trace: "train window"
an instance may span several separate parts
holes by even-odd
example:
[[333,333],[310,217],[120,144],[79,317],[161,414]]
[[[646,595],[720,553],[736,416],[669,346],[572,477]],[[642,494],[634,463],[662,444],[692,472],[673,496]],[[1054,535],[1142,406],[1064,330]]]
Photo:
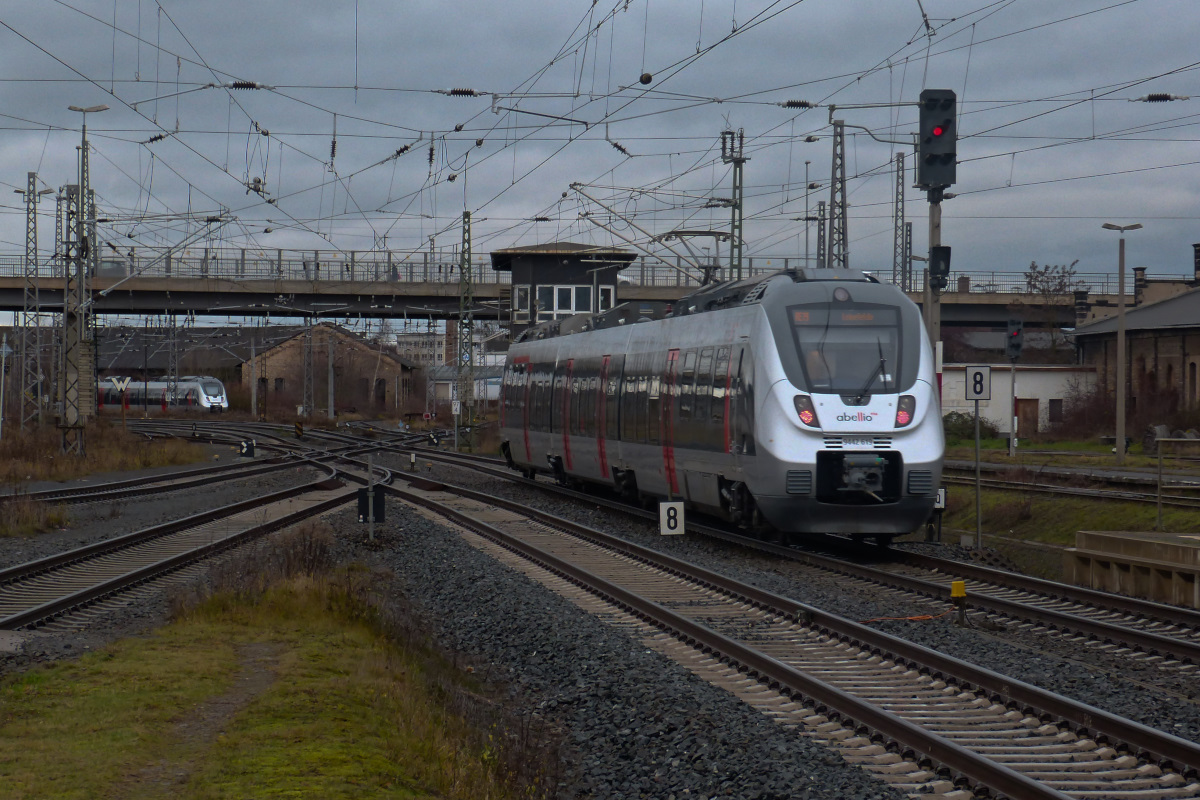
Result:
[[635,440],[643,443],[647,441],[647,414],[649,383],[647,376],[638,377],[637,388],[636,411],[636,423]]
[[623,361],[623,356],[616,356],[609,362],[606,392],[606,404],[603,434],[607,437],[611,434],[619,435],[619,384]]
[[718,349],[714,371],[711,416],[712,422],[719,422],[724,418],[728,385],[727,387],[730,364],[730,347],[723,347]]
[[623,381],[621,403],[621,438],[625,441],[636,441],[636,420],[637,398],[636,394],[637,378],[627,374]]
[[583,400],[584,413],[582,415],[584,422],[584,434],[590,437],[596,436],[598,425],[598,416],[602,413],[599,398],[599,378],[595,374],[587,379],[587,388]]
[[861,303],[838,305],[834,310],[824,305],[806,305],[790,307],[788,311],[806,382],[810,391],[831,393],[864,394],[874,391],[898,391],[897,381],[902,373],[899,309],[891,306]]
[[688,419],[692,417],[695,395],[695,365],[697,355],[695,351],[689,351],[685,354],[682,374],[679,380],[680,404],[680,419]]
[[550,411],[551,401],[551,374],[548,370],[544,370],[540,375],[539,386],[539,407],[537,417],[537,430],[546,431],[550,431],[550,425],[551,415]]
[[705,348],[700,355],[696,376],[695,388],[695,407],[694,418],[700,421],[706,421],[708,417],[710,400],[713,382],[712,368],[713,364],[713,348]]
[[583,392],[582,381],[577,378],[571,378],[571,433],[579,434],[583,434],[583,415],[580,410],[580,401]]
[[649,378],[649,386],[647,408],[647,441],[651,444],[659,444],[662,415],[661,388],[660,378],[656,375]]

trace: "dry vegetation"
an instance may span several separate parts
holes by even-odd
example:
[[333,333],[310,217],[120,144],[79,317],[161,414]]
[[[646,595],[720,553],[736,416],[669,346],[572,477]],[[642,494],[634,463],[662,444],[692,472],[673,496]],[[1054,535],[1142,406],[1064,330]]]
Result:
[[94,420],[84,429],[85,453],[82,457],[61,454],[61,432],[52,426],[6,432],[0,443],[0,483],[19,486],[34,481],[64,481],[99,472],[108,472],[193,463],[203,459],[206,454],[185,441],[170,439],[150,439],[130,433],[122,428],[119,422],[111,423],[105,420]]

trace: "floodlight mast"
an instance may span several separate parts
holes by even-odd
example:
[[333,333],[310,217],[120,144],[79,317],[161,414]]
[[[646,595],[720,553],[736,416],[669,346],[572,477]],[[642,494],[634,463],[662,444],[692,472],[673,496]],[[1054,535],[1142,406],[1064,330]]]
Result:
[[1125,232],[1143,228],[1140,222],[1123,226],[1112,223],[1102,223],[1103,229],[1116,231],[1120,234],[1118,268],[1118,322],[1116,356],[1116,410],[1114,451],[1116,455],[1117,466],[1123,465],[1125,458],[1126,369],[1125,291]]

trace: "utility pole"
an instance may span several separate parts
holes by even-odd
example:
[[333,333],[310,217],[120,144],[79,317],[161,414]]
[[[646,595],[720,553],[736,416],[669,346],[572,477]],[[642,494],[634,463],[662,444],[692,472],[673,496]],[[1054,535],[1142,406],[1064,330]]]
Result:
[[826,249],[826,201],[819,201],[817,213],[817,240],[816,245],[817,261],[816,268],[824,268],[828,265]]
[[88,329],[88,266],[94,262],[92,248],[95,220],[94,209],[89,219],[90,198],[86,114],[108,110],[108,105],[81,107],[71,105],[67,109],[83,113],[79,165],[79,184],[66,188],[64,234],[68,238],[65,249],[66,259],[64,289],[62,346],[63,350],[60,388],[62,399],[62,414],[58,423],[62,434],[62,451],[67,454],[81,456],[85,453],[85,416],[83,403],[95,393],[94,365],[86,356],[86,333]]
[[311,414],[315,404],[313,349],[313,322],[311,313],[305,316],[303,364],[302,412],[301,416],[307,416]]
[[37,173],[29,172],[27,176],[27,190],[23,193],[26,203],[25,273],[20,346],[21,371],[19,425],[23,429],[28,425],[41,424],[43,387],[42,383],[41,352],[42,346],[39,286],[40,270],[39,264],[36,208],[41,196],[53,192],[48,188],[39,192],[36,187]]
[[907,254],[905,248],[905,237],[906,231],[904,202],[905,180],[904,153],[897,153],[895,157],[895,185],[893,227],[894,238],[893,257],[893,271],[892,282],[903,289],[907,289],[905,278],[907,262]]
[[904,254],[903,269],[903,282],[902,287],[906,292],[912,290],[913,282],[912,263],[913,259],[912,240],[912,236],[913,222],[905,222],[904,229],[904,237],[903,250]]
[[810,240],[810,226],[809,193],[811,188],[809,180],[809,166],[812,162],[806,159],[805,164],[805,259],[804,264],[806,269],[810,267],[810,250],[809,246]]
[[[467,451],[472,452],[474,417],[474,404],[473,345],[474,334],[473,313],[473,280],[471,258],[471,211],[464,210],[462,220],[462,242],[460,258],[460,300],[457,355],[458,377],[457,399],[469,431],[467,438]],[[458,419],[455,423],[457,429]]]
[[86,242],[79,185],[67,185],[65,194],[66,223],[64,227],[66,264],[64,284],[64,302],[62,320],[62,363],[60,385],[62,412],[58,423],[62,437],[61,452],[70,455],[82,456],[85,451],[84,423],[80,411],[81,358],[83,347],[85,286],[86,282]]
[[743,175],[744,162],[748,160],[744,155],[744,129],[739,129],[736,134],[730,130],[722,132],[722,162],[732,165],[733,193],[731,208],[730,247],[730,275],[738,281],[743,277]]
[[843,120],[833,120],[834,127],[831,172],[830,203],[829,212],[830,216],[827,267],[837,269],[845,269],[849,268],[848,255],[848,227],[846,183],[845,134],[845,124]]
[[336,418],[335,393],[335,339],[333,327],[328,330],[327,345],[327,410],[328,418],[332,420]]

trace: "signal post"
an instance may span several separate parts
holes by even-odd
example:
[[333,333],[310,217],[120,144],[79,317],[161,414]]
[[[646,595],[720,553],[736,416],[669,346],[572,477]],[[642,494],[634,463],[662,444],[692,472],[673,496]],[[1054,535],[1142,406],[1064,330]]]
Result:
[[951,253],[951,247],[941,245],[941,205],[945,189],[956,182],[956,96],[954,91],[946,89],[927,89],[920,92],[917,172],[917,186],[926,190],[929,204],[929,254],[926,283],[927,299],[924,309],[927,330],[932,341],[940,344],[940,294],[947,287]]

